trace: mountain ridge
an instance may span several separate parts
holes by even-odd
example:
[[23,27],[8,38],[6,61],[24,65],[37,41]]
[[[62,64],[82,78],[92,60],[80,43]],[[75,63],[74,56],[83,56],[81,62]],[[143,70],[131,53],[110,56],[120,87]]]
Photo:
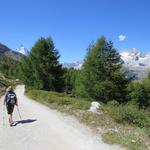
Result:
[[26,56],[21,53],[14,51],[13,50],[9,48],[5,45],[1,43],[0,44],[0,56],[3,57],[9,58],[19,62],[23,60]]

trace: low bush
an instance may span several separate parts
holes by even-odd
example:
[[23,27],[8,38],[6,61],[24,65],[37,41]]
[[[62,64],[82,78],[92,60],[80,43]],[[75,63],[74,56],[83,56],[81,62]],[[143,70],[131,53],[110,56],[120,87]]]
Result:
[[128,105],[128,104],[126,105],[122,105],[114,109],[113,113],[112,111],[112,116],[117,122],[122,123],[136,124],[137,125],[140,127],[147,127],[149,126],[150,128],[150,118],[148,117],[148,113],[150,112],[143,110],[139,110],[136,106],[132,105]]
[[107,104],[110,106],[119,106],[119,102],[115,101],[117,100],[111,100],[113,101],[109,101]]
[[[149,80],[145,80],[141,82],[137,81],[139,82],[133,82],[128,85],[128,99],[138,105],[138,107],[143,109],[143,108],[145,109],[149,107],[150,105],[150,93],[149,95],[150,89],[150,85],[149,87],[150,82]],[[148,81],[148,86],[147,84]]]
[[143,129],[144,129],[145,133],[150,137],[150,111],[148,110],[144,110],[140,109],[136,106],[131,104],[125,104],[127,105],[114,106],[108,105],[106,109],[109,114],[115,121],[119,123],[126,124],[134,125]]

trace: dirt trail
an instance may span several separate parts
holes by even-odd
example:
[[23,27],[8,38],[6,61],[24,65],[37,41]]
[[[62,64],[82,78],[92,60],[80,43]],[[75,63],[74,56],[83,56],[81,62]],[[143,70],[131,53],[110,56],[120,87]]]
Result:
[[14,127],[9,127],[7,120],[6,109],[5,112],[5,125],[3,125],[3,119],[2,100],[0,103],[1,108],[0,109],[0,150],[13,150],[11,149],[18,150],[123,150],[118,146],[114,145],[112,146],[104,143],[94,135],[89,128],[85,126],[80,124],[77,120],[71,117],[68,117],[56,111],[50,109],[36,102],[31,100],[24,95],[24,86],[17,86],[15,91],[17,95],[19,101],[19,105],[20,111],[23,121],[20,121],[18,113],[15,107],[14,114],[14,121],[18,121]]

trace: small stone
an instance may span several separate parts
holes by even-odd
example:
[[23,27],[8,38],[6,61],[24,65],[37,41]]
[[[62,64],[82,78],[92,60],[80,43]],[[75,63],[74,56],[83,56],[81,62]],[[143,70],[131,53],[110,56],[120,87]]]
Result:
[[135,143],[137,141],[133,140],[132,139],[132,143]]

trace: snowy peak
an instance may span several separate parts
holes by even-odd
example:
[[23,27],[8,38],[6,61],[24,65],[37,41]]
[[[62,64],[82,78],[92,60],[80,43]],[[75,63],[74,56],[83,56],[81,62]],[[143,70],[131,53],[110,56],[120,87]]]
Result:
[[126,60],[128,59],[132,59],[135,60],[133,59],[137,60],[139,57],[143,57],[146,56],[137,49],[133,48],[134,49],[128,50],[127,49],[121,50],[120,54],[122,58]]
[[125,50],[121,50],[120,54],[121,58],[123,61],[125,66],[134,67],[141,67],[150,68],[150,53],[143,53],[141,52],[137,49],[134,48],[130,50],[123,49]]
[[18,50],[18,52],[26,56],[30,53],[29,52],[22,44]]

